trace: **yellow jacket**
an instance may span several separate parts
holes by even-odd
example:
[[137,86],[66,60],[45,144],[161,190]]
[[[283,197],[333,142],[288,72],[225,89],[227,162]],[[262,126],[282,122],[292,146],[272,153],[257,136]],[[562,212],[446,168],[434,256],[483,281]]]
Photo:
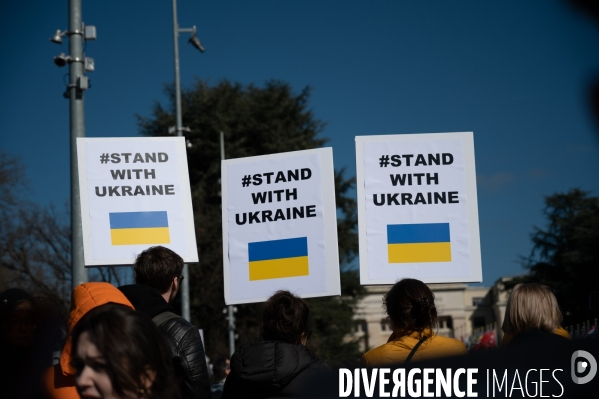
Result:
[[[362,356],[362,362],[365,366],[372,367],[403,363],[406,359],[414,347],[420,340],[418,331],[409,335],[395,338],[395,333],[391,335],[387,343],[382,345],[367,352]],[[431,337],[422,343],[413,356],[411,361],[419,361],[442,357],[454,356],[467,354],[467,350],[464,344],[460,341],[453,338],[449,338],[433,334],[430,329],[425,329],[423,334]]]

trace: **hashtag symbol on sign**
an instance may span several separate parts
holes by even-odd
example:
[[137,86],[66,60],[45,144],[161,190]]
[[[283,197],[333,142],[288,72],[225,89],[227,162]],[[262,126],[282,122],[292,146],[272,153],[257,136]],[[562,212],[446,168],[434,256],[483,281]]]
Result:
[[101,163],[103,164],[108,163],[109,159],[109,154],[107,153],[103,153],[105,154],[101,154],[100,159]]
[[251,181],[251,175],[245,175],[242,179],[242,186],[245,187],[249,186]]
[[389,164],[389,157],[388,155],[384,155],[379,159],[380,163],[380,167],[387,167]]

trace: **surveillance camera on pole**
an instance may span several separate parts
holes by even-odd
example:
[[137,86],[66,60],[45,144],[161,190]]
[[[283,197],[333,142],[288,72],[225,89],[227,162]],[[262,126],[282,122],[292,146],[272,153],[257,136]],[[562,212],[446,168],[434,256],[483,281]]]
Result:
[[61,53],[60,55],[54,57],[54,62],[56,66],[60,67],[64,67],[71,59],[71,57],[70,56],[66,56],[65,53]]
[[63,31],[58,29],[49,40],[54,43],[62,45],[64,36],[69,37],[69,54],[62,53],[54,57],[54,63],[59,67],[69,66],[69,82],[63,95],[70,103],[71,191],[71,238],[72,242],[71,249],[71,264],[72,288],[89,280],[87,270],[84,265],[82,223],[80,206],[81,202],[79,190],[78,165],[76,151],[76,139],[85,136],[83,93],[91,87],[90,79],[84,73],[94,71],[95,65],[93,58],[85,57],[83,50],[84,41],[96,39],[96,26],[84,26],[82,19],[82,11],[81,0],[69,0],[69,25],[68,29]]

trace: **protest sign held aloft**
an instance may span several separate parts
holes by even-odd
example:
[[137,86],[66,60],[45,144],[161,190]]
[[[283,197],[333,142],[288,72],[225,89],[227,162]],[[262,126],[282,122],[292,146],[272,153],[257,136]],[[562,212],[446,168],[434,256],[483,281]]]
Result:
[[357,136],[356,142],[360,264],[360,279],[362,284],[390,284],[407,277],[419,279],[427,283],[460,282],[481,282],[482,278],[473,137],[472,132],[462,133],[418,134],[378,136]]
[[228,160],[222,161],[222,208],[225,298],[226,304],[238,304],[264,301],[277,290],[286,289],[304,298],[340,294],[339,268],[334,180],[332,153],[330,148],[319,149]]
[[198,256],[196,244],[184,137],[166,138],[77,138],[77,144],[85,265],[90,266],[132,264],[138,253],[153,245],[162,245],[176,252],[187,262],[198,262]]

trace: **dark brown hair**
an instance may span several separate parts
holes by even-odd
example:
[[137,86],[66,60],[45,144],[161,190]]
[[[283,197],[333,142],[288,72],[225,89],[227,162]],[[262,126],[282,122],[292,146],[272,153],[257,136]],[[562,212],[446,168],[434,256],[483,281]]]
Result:
[[301,343],[302,336],[303,332],[308,339],[312,332],[309,315],[310,311],[308,307],[300,297],[294,295],[288,291],[277,291],[274,295],[269,298],[264,307],[262,329],[262,336],[264,340],[272,340],[281,341],[289,343]]
[[[110,303],[95,308],[90,311],[78,322],[73,331],[73,364],[79,376],[84,366],[78,357],[77,350],[78,341],[83,333],[87,332],[90,340],[106,360],[105,369],[111,381],[114,392],[123,397],[128,392],[133,392],[144,398],[179,398],[179,392],[174,377],[170,356],[163,337],[158,329],[150,319],[123,305]],[[148,390],[144,383],[144,376],[148,376],[148,370],[152,370],[156,374],[151,386]]]
[[147,249],[139,254],[136,259],[134,265],[135,277],[136,283],[149,286],[164,294],[169,290],[174,278],[180,276],[182,272],[184,263],[183,259],[177,254],[170,249],[160,246],[155,246]]
[[403,279],[398,282],[388,291],[383,300],[386,311],[393,325],[394,331],[397,337],[408,335],[414,332],[418,332],[422,335],[423,331],[428,328],[433,328],[437,326],[437,313],[434,301],[434,295],[427,285],[420,280],[412,279]]

